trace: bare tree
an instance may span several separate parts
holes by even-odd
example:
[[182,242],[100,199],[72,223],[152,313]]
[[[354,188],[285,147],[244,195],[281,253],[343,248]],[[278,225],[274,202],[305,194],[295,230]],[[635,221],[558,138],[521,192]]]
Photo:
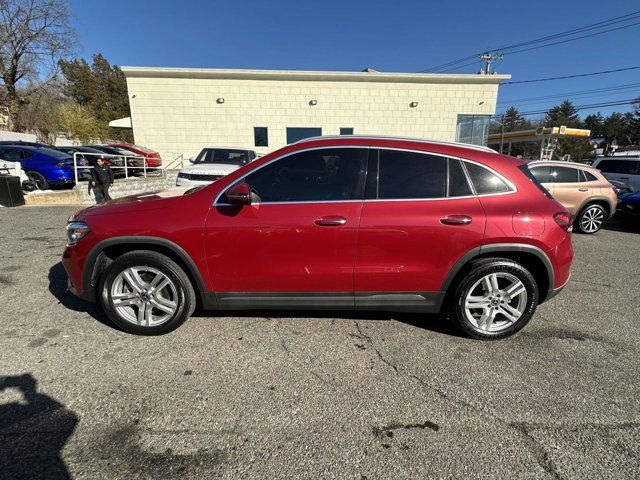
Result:
[[[3,82],[2,89],[3,102],[7,106],[10,130],[20,131],[25,127],[20,124],[20,110],[35,89],[34,85],[45,85],[56,76],[59,60],[65,58],[72,52],[76,42],[75,33],[69,24],[70,14],[65,0],[0,0],[0,78]],[[28,82],[31,87],[20,89],[19,82]]]

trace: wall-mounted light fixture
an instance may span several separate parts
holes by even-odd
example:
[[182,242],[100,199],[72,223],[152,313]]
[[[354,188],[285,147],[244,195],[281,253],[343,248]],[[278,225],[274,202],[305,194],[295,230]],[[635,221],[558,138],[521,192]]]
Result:
[[221,104],[223,104],[225,101],[225,99],[221,97],[219,98],[217,98],[216,103]]
[[481,105],[485,104],[485,101],[481,101],[480,100],[479,105]]
[[410,103],[410,107],[413,108],[417,107],[418,106],[418,102],[413,101],[413,102]]
[[317,105],[317,100],[313,99],[315,100],[310,100],[309,103],[310,106],[314,106]]
[[132,100],[134,98],[136,98],[136,94],[133,94],[132,96]]

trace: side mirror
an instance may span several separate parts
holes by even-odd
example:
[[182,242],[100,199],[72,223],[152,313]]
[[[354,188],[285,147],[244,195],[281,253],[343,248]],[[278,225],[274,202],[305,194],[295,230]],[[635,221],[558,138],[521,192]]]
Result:
[[227,191],[226,196],[228,203],[235,205],[251,205],[251,189],[247,183],[242,182],[237,184],[232,187]]
[[195,157],[189,157],[188,161],[191,163],[194,163],[195,161]]

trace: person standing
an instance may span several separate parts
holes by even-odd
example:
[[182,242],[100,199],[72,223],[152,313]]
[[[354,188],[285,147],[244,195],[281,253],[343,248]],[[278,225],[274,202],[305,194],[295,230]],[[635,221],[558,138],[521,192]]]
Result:
[[98,158],[94,167],[91,171],[91,177],[88,184],[88,192],[90,195],[92,190],[93,190],[96,201],[99,204],[112,199],[109,194],[109,186],[114,183],[114,175],[112,169],[104,162],[103,158]]

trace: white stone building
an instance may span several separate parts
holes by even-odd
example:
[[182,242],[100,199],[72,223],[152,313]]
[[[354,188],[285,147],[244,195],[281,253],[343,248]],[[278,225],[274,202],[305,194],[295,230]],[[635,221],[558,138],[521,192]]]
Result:
[[[372,71],[348,72],[237,70],[178,68],[122,67],[126,76],[131,110],[131,123],[136,143],[157,150],[167,159],[179,154],[189,157],[197,154],[204,146],[228,146],[254,148],[260,153],[266,153],[307,136],[349,134],[377,134],[407,136],[473,143],[486,143],[489,116],[494,114],[499,84],[511,76],[505,75],[387,73]],[[127,126],[126,120],[121,118],[120,126]]]

